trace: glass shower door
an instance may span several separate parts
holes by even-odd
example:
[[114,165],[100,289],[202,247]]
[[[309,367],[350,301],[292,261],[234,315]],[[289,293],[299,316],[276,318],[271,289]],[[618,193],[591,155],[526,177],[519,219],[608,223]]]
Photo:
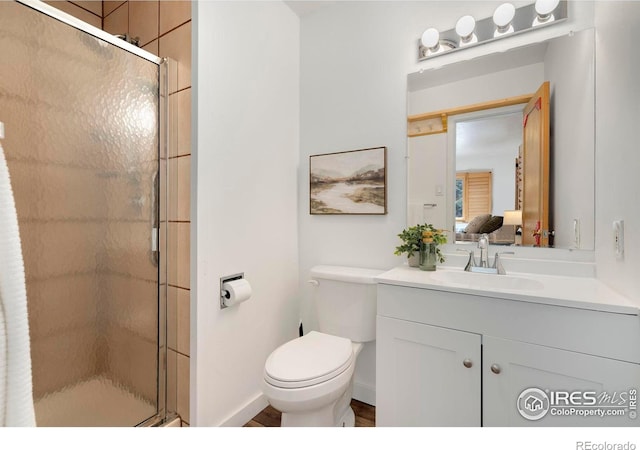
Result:
[[31,343],[36,420],[39,426],[134,426],[162,413],[164,406],[159,366],[161,345],[158,254],[152,250],[153,229],[158,228],[159,120],[159,65],[153,63],[17,2],[0,2],[0,118],[6,125],[5,149],[16,203],[25,264]]

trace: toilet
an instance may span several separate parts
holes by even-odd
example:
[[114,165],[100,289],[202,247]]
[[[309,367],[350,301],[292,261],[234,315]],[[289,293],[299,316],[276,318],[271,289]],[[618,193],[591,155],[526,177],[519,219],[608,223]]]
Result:
[[340,266],[314,266],[310,273],[314,292],[313,299],[316,307],[319,331],[313,331],[280,346],[271,353],[265,364],[262,389],[271,406],[282,412],[281,426],[316,427],[354,427],[355,417],[350,405],[356,361],[364,343],[375,340],[376,308],[376,277],[384,271]]

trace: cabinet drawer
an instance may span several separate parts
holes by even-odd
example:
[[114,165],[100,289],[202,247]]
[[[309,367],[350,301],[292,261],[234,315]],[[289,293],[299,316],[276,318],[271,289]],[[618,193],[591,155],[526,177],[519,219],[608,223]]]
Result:
[[378,284],[378,315],[406,320],[486,335],[499,336],[506,339],[536,344],[636,363],[640,363],[640,320],[638,316],[565,307],[424,289]]

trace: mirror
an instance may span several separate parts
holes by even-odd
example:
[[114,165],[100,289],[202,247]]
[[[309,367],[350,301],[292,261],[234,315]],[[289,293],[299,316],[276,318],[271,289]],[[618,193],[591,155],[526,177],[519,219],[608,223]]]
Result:
[[[408,226],[426,222],[455,233],[456,242],[474,242],[474,237],[462,231],[477,231],[472,224],[474,218],[492,220],[491,244],[521,245],[594,250],[595,124],[595,98],[594,31],[589,29],[539,43],[408,75],[408,111],[409,121],[407,197]],[[539,226],[538,235],[546,238],[536,244],[535,221],[531,221],[531,186],[523,193],[522,170],[534,171],[528,151],[522,153],[523,125],[531,112],[525,109],[532,96],[537,94],[548,81],[549,101],[549,136],[547,172],[535,169],[540,175],[535,187],[540,192],[547,188],[547,204],[542,208],[548,219],[546,226]],[[519,216],[512,211],[521,211],[523,226],[511,225]],[[525,177],[530,184],[534,178],[531,174]],[[515,235],[517,228],[522,228],[522,236]]]

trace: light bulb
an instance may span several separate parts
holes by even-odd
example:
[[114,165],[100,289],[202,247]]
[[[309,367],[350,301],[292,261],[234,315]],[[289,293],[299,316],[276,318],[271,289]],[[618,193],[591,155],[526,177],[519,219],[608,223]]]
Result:
[[552,13],[557,7],[560,0],[536,0],[535,4],[535,8],[537,15],[533,22],[532,26],[535,26],[554,21],[555,19]]
[[462,46],[477,42],[477,37],[474,33],[476,22],[474,18],[469,15],[465,15],[458,20],[455,28],[456,32],[460,38],[460,45]]
[[425,30],[421,38],[421,42],[424,47],[433,52],[438,50],[439,44],[439,31],[434,28],[430,28]]
[[509,3],[505,3],[498,6],[494,12],[493,19],[496,29],[494,33],[494,38],[506,34],[514,32],[512,22],[515,15],[515,8],[513,4]]

